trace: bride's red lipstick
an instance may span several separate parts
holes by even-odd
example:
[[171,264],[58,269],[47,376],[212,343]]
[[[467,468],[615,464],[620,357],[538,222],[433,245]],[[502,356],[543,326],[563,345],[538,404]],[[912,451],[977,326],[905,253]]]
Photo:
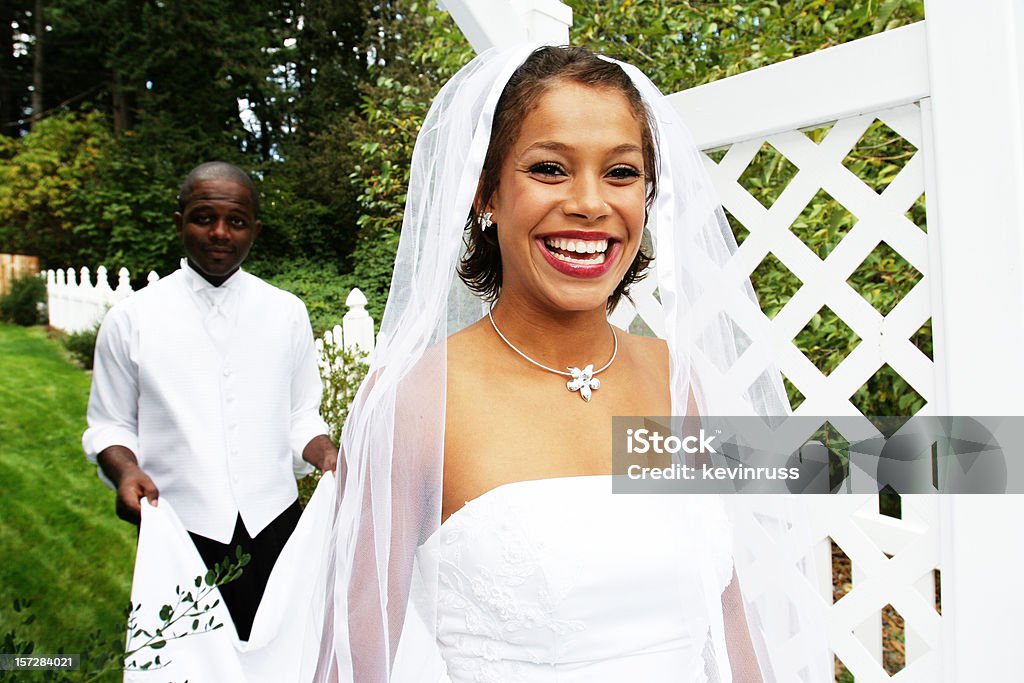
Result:
[[[546,260],[553,268],[562,273],[573,277],[584,278],[597,278],[606,273],[615,263],[622,249],[622,242],[607,234],[582,231],[564,231],[556,233],[550,233],[536,238],[535,241],[540,251]],[[608,244],[603,261],[599,263],[570,262],[558,258],[547,248],[546,240],[551,238],[590,241],[607,240]]]

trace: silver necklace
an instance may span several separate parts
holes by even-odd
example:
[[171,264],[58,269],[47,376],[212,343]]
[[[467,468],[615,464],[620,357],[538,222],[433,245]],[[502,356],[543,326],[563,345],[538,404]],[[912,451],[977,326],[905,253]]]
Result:
[[588,364],[582,369],[569,366],[567,372],[548,367],[531,358],[521,351],[504,336],[493,319],[492,312],[488,309],[488,317],[493,328],[497,334],[505,343],[510,348],[520,356],[532,364],[549,372],[569,377],[566,387],[570,392],[579,391],[581,398],[586,402],[590,401],[593,391],[600,389],[601,383],[595,376],[609,367],[614,361],[617,355],[618,345],[617,335],[613,326],[609,324],[613,337],[614,343],[613,354],[606,364],[595,372],[593,364]]

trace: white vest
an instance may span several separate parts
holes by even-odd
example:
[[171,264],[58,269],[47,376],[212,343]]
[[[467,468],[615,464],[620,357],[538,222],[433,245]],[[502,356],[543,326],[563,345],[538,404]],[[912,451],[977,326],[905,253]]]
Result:
[[[296,297],[239,271],[237,314],[226,340],[227,355],[221,354],[207,332],[182,270],[138,292],[109,312],[108,317],[126,316],[132,339],[130,364],[137,375],[137,455],[141,468],[150,476],[189,530],[224,543],[230,540],[238,513],[253,537],[298,497],[294,471],[301,471],[301,449],[308,439],[327,430],[318,414],[320,388],[308,319],[304,306]],[[295,405],[295,394],[304,396],[304,406]],[[305,381],[305,390],[296,389]]]

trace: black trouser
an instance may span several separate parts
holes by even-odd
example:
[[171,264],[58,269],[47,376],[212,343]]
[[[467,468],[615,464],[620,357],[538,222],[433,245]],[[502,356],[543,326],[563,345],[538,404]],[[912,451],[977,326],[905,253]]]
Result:
[[246,642],[249,638],[255,616],[271,572],[282,549],[297,525],[302,510],[297,500],[253,538],[248,535],[240,515],[237,519],[232,538],[227,545],[191,532],[190,535],[208,569],[213,568],[215,564],[224,562],[226,557],[229,563],[236,563],[235,547],[240,545],[242,552],[250,555],[250,561],[243,569],[240,577],[220,587],[222,597],[235,625],[239,638]]

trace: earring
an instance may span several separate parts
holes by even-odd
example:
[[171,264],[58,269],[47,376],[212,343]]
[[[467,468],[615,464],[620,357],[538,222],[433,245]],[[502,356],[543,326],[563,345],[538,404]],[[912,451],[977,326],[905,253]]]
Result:
[[492,219],[493,212],[480,213],[477,218],[479,223],[481,227],[481,232],[485,232],[488,228],[495,224]]

